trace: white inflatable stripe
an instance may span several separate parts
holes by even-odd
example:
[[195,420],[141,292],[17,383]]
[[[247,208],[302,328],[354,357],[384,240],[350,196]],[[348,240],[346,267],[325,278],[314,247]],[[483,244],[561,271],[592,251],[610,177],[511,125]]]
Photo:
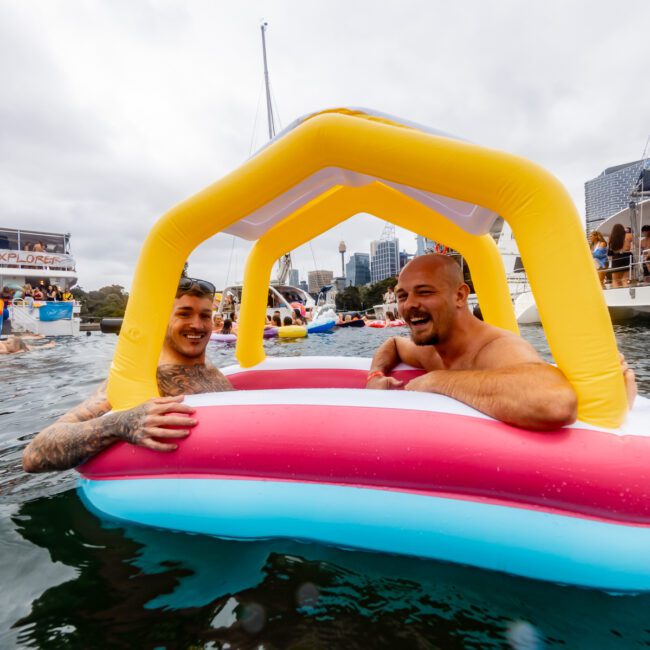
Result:
[[[305,356],[301,357],[268,357],[253,368],[244,369],[237,364],[225,367],[221,369],[226,376],[237,373],[261,370],[285,370],[303,369],[308,370],[325,369],[360,370],[368,372],[371,362],[371,358],[351,357]],[[415,368],[403,363],[396,365],[396,370],[412,370]]]
[[436,413],[442,412],[457,415],[462,415],[487,419],[494,419],[462,403],[445,396],[414,392],[398,391],[387,392],[362,389],[344,389],[340,388],[326,389],[311,389],[245,390],[221,393],[208,393],[186,396],[185,401],[192,406],[229,405],[282,405],[286,406],[301,405],[413,410]]
[[[267,404],[297,405],[350,406],[362,408],[395,408],[446,413],[488,419],[492,418],[462,403],[442,395],[397,391],[386,392],[361,389],[296,389],[241,391],[222,393],[209,393],[185,397],[190,405],[234,404],[239,405]],[[229,366],[221,370],[226,375],[255,371],[340,369],[368,371],[371,362],[370,358],[313,356],[309,357],[269,357],[252,369],[244,369],[237,365]],[[633,409],[620,429],[606,429],[581,422],[577,422],[571,427],[606,432],[620,436],[632,435],[650,437],[650,399],[638,395]],[[408,370],[413,368],[405,364],[399,364],[395,369]]]

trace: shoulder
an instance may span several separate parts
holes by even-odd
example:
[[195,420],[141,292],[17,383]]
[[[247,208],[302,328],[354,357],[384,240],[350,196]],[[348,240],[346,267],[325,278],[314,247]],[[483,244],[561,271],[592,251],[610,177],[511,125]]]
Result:
[[434,346],[427,345],[425,346],[420,346],[414,343],[410,338],[402,337],[393,337],[397,352],[400,361],[411,366],[429,371],[441,369],[443,365],[439,355]]
[[490,335],[476,353],[474,364],[476,369],[484,369],[497,368],[527,363],[539,363],[543,361],[532,345],[517,334],[495,327],[491,327]]
[[163,364],[157,368],[157,378],[159,390],[163,396],[172,396],[233,390],[229,380],[214,366],[202,364],[191,365],[171,364]]

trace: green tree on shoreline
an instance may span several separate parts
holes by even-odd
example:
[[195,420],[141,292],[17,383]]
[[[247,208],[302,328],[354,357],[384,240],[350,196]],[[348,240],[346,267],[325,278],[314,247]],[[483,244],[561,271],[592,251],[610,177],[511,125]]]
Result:
[[81,318],[90,318],[123,317],[128,299],[128,294],[121,285],[111,285],[93,291],[87,292],[80,287],[75,287],[70,290],[76,301],[81,302],[81,309],[80,314]]

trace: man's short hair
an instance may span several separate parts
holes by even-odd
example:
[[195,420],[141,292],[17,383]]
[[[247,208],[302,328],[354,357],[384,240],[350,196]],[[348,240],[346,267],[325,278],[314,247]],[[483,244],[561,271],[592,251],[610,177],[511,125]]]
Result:
[[641,232],[650,232],[650,225],[645,225],[641,228]]

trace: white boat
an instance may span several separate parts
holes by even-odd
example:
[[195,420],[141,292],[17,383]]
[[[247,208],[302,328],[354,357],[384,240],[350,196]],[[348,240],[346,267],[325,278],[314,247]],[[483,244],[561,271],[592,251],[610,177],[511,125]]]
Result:
[[[297,287],[286,284],[271,284],[269,287],[266,312],[270,317],[278,310],[282,319],[286,316],[294,317],[294,307],[291,303],[298,303],[304,306],[307,311],[312,311],[316,306],[316,302],[308,293]],[[226,287],[223,291],[221,300],[217,308],[218,313],[225,316],[233,312],[238,316],[243,286],[239,284]]]
[[[636,249],[633,253],[633,263],[630,269],[630,284],[626,287],[610,288],[603,289],[605,300],[612,319],[619,320],[637,317],[650,317],[650,284],[643,283],[643,275],[641,271],[642,259],[642,251]],[[633,225],[633,229],[637,234],[637,240],[642,227],[650,224],[650,199],[640,203],[633,208],[628,207],[609,217],[598,227],[598,231],[606,237],[610,235],[612,227],[616,224],[627,226]],[[519,324],[533,324],[541,322],[531,291],[526,291],[514,297],[515,315]]]
[[[4,228],[0,228],[0,292],[5,286],[16,290],[29,283],[32,287],[40,286],[57,285],[63,292],[77,283],[76,262],[70,252],[70,235],[66,233],[56,233]],[[72,311],[68,316],[65,308],[49,307],[53,304],[43,300],[33,304],[18,300],[10,307],[12,328],[13,332],[30,332],[47,336],[79,335],[80,321],[79,315],[80,305],[72,302]],[[63,318],[51,313],[58,310],[66,312]],[[41,314],[48,314],[53,320],[41,319]],[[62,306],[66,303],[54,303]]]

